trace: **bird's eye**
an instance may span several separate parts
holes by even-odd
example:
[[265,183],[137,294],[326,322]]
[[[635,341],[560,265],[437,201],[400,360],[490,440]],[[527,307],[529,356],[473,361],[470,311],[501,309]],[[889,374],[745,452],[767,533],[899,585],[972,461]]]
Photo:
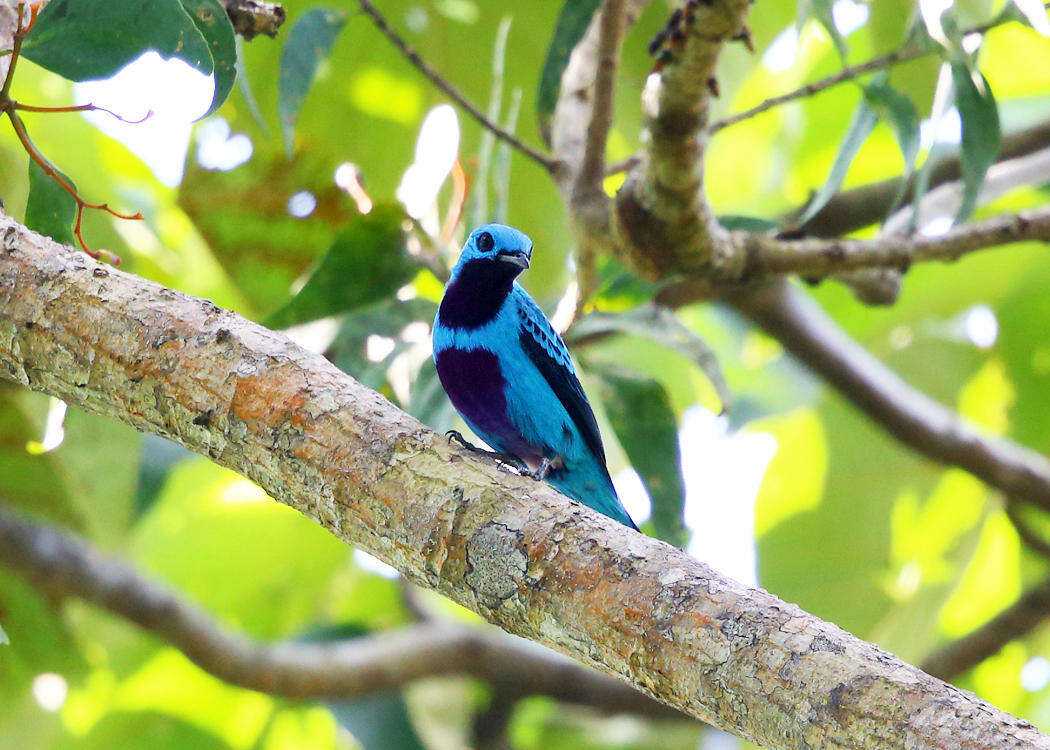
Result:
[[487,232],[483,232],[477,237],[476,244],[479,251],[485,253],[490,252],[494,247],[494,240],[491,234]]

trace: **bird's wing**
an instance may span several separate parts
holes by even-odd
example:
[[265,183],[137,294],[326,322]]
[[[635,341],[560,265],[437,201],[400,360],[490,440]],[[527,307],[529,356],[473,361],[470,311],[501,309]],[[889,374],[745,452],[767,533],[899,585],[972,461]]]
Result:
[[555,332],[543,312],[523,290],[517,288],[518,313],[520,324],[519,340],[527,356],[544,378],[568,414],[594,456],[604,466],[605,454],[595,417],[574,370],[567,348],[560,336]]

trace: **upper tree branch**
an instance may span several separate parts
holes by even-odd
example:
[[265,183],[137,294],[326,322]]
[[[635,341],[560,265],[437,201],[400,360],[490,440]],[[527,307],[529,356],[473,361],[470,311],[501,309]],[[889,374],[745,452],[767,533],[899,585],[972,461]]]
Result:
[[521,695],[539,694],[609,712],[632,712],[663,718],[682,715],[638,692],[622,682],[583,667],[534,644],[493,631],[449,622],[420,624],[335,644],[324,645],[294,642],[267,644],[253,642],[220,626],[203,611],[116,560],[105,557],[72,535],[22,520],[0,506],[0,564],[19,572],[41,589],[58,596],[72,596],[91,602],[136,624],[183,652],[195,664],[217,677],[237,686],[292,698],[355,698],[399,688],[419,678],[465,674],[496,685],[509,684]]
[[954,260],[968,253],[994,246],[1025,240],[1050,241],[1050,205],[1016,214],[999,216],[954,228],[942,235],[905,237],[885,236],[865,240],[809,238],[800,240],[782,240],[767,234],[735,232],[730,235],[742,265],[738,268],[739,278],[776,274],[797,274],[807,277],[820,277],[848,270],[882,267],[906,269],[914,262],[933,260]]
[[507,474],[456,448],[318,356],[301,350],[288,339],[207,303],[106,267],[30,232],[8,218],[0,218],[0,371],[4,377],[180,443],[250,477],[273,496],[316,519],[334,534],[395,566],[412,581],[436,589],[510,631],[536,640],[635,684],[660,700],[767,747],[1050,748],[1049,736],[772,596],[729,580],[668,545],[633,532],[531,480]]
[[733,305],[779,341],[788,351],[899,440],[934,460],[963,469],[1003,492],[1007,498],[1022,499],[1050,510],[1050,460],[1009,440],[983,435],[951,411],[910,386],[844,332],[804,293],[782,281],[740,291],[728,299]]
[[380,32],[396,47],[401,54],[429,80],[483,127],[552,173],[557,169],[558,165],[556,160],[527,144],[508,130],[491,121],[453,85],[420,57],[421,56],[396,33],[376,7],[368,0],[358,0],[358,4]]

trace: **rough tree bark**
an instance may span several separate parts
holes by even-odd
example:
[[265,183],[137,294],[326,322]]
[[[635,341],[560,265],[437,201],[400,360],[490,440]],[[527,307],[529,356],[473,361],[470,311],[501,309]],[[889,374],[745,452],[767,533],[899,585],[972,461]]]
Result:
[[340,537],[392,564],[411,580],[439,591],[513,633],[531,638],[634,684],[669,705],[770,748],[1050,748],[1050,739],[1029,725],[770,595],[727,579],[677,549],[626,529],[539,484],[507,473],[464,453],[331,365],[272,332],[208,303],[103,266],[0,215],[0,376],[171,439],[240,472]]

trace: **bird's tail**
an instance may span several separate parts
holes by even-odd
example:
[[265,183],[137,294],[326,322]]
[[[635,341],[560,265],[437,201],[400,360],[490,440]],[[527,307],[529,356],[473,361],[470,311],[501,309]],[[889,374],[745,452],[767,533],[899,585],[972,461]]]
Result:
[[578,469],[573,471],[556,471],[547,476],[547,481],[565,495],[631,528],[639,530],[620,501],[607,471],[583,471]]

